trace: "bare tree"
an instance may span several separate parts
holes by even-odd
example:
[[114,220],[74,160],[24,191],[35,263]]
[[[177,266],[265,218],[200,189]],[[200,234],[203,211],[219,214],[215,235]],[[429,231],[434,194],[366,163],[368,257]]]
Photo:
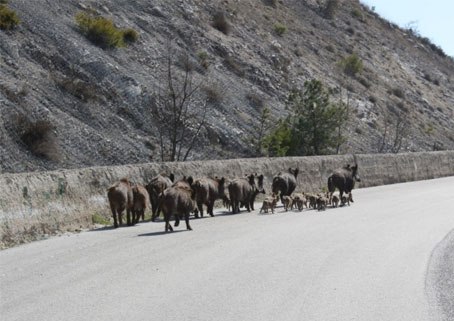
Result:
[[404,140],[409,136],[410,132],[410,124],[403,113],[398,113],[394,118],[389,114],[385,115],[384,126],[381,135],[378,147],[378,153],[384,153],[388,152],[397,153],[401,150]]
[[201,82],[194,84],[193,66],[191,64],[189,55],[186,53],[178,60],[183,63],[179,71],[174,62],[175,52],[169,44],[165,61],[165,76],[163,86],[155,96],[155,100],[152,109],[153,115],[157,121],[160,151],[162,161],[186,161],[199,137],[200,133],[206,122],[207,110],[207,99],[203,98],[199,95]]
[[336,107],[338,107],[334,116],[336,121],[335,120],[336,132],[336,154],[340,154],[340,149],[343,144],[347,141],[347,139],[344,134],[345,129],[348,122],[350,118],[350,92],[346,89],[346,102],[344,102],[343,97],[343,91],[341,86],[339,89],[339,100]]
[[388,135],[389,133],[389,126],[390,122],[389,117],[385,117],[384,126],[380,139],[378,150],[379,153],[386,153]]
[[402,147],[403,139],[408,137],[410,133],[409,129],[409,125],[410,125],[407,119],[401,114],[399,114],[395,121],[394,134],[391,150],[394,153],[398,153]]

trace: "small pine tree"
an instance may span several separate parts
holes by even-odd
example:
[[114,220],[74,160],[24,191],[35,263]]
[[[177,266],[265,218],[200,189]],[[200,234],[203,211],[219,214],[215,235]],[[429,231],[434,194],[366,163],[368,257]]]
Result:
[[317,155],[326,154],[334,149],[338,150],[340,145],[346,141],[342,134],[342,129],[347,119],[348,113],[348,108],[342,104],[332,104],[330,101],[329,93],[318,80],[305,81],[302,90],[295,89],[290,93],[288,101],[288,107],[291,112],[290,116],[284,120],[281,120],[276,128],[266,139],[267,147],[270,156],[299,155]]
[[292,132],[290,124],[288,119],[283,120],[279,120],[276,127],[272,130],[270,134],[265,137],[264,142],[264,148],[267,152],[267,156],[272,157],[279,157],[286,156],[290,148],[291,142]]
[[265,143],[268,133],[271,128],[271,118],[270,120],[271,113],[269,107],[263,107],[260,114],[259,121],[253,125],[253,134],[251,140],[254,150],[255,157],[259,157],[264,155],[264,151],[266,143]]

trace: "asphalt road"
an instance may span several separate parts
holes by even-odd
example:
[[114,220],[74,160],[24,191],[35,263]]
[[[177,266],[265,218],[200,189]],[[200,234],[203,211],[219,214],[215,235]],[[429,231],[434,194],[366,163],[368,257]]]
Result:
[[164,223],[141,223],[134,227],[100,230],[52,238],[0,252],[0,317],[1,321],[24,320],[109,320],[158,320],[235,321],[294,320],[327,321],[334,320],[383,321],[454,320],[453,301],[448,299],[454,290],[452,285],[454,260],[447,251],[453,248],[454,237],[449,236],[454,227],[454,177],[441,179],[354,190],[354,205],[323,211],[284,212],[280,206],[275,214],[243,213],[232,215],[218,211],[216,217],[191,221],[193,231],[185,231],[184,221],[175,233],[163,234]]

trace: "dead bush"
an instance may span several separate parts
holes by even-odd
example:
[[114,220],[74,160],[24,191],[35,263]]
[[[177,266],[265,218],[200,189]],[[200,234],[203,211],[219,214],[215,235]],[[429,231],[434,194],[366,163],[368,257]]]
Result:
[[390,93],[397,97],[402,98],[406,97],[405,96],[405,94],[403,90],[404,89],[402,89],[398,87],[395,87],[390,90]]
[[323,15],[324,13],[325,18],[329,19],[333,19],[335,16],[339,8],[339,0],[328,0],[323,10]]
[[263,98],[256,92],[251,92],[246,95],[246,97],[251,105],[257,109],[261,109],[264,108],[265,104],[265,102]]
[[207,100],[208,104],[216,105],[221,104],[224,98],[224,93],[217,84],[213,84],[211,85],[207,85],[202,88],[205,93]]
[[56,161],[60,160],[60,150],[57,137],[55,130],[55,126],[48,120],[43,120],[33,121],[23,115],[17,117],[17,127],[20,139],[34,155],[51,160]]
[[266,5],[266,6],[270,6],[274,8],[276,8],[277,4],[277,0],[262,0],[262,3]]
[[53,75],[52,77],[56,85],[62,90],[81,100],[85,102],[93,101],[97,100],[99,95],[95,86],[80,79],[73,77],[61,77]]
[[4,84],[0,84],[0,92],[10,101],[18,104],[22,103],[23,99],[28,93],[27,87],[23,86],[20,90],[16,92],[5,85]]
[[230,70],[234,73],[240,77],[244,77],[245,73],[245,72],[243,68],[239,62],[234,58],[231,56],[229,56],[224,59],[224,63],[228,68]]
[[229,34],[231,27],[229,22],[228,22],[224,12],[218,11],[213,15],[212,22],[212,26],[223,33],[227,35]]

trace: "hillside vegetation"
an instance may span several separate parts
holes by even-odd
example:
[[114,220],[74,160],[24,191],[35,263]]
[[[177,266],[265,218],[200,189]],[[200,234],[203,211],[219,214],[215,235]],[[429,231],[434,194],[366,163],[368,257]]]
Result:
[[[342,144],[323,153],[373,153],[454,149],[454,62],[442,50],[411,30],[404,30],[383,19],[357,1],[273,0],[176,1],[102,0],[32,1],[12,0],[0,6],[14,22],[0,31],[0,172],[13,172],[159,161],[168,157],[161,157],[161,148],[168,145],[169,139],[161,135],[168,126],[164,106],[173,106],[162,96],[168,93],[169,69],[176,80],[189,74],[195,92],[180,106],[190,115],[181,121],[188,127],[175,140],[189,144],[197,133],[191,150],[174,150],[175,155],[186,155],[188,159],[218,159],[267,155],[268,151],[255,147],[258,129],[276,130],[291,111],[288,100],[293,90],[301,90],[306,81],[317,79],[329,90],[331,101],[348,105],[348,118],[341,130]],[[260,124],[263,115],[267,116],[265,127]],[[182,82],[175,81],[177,92]],[[194,117],[201,110],[204,117]]]

